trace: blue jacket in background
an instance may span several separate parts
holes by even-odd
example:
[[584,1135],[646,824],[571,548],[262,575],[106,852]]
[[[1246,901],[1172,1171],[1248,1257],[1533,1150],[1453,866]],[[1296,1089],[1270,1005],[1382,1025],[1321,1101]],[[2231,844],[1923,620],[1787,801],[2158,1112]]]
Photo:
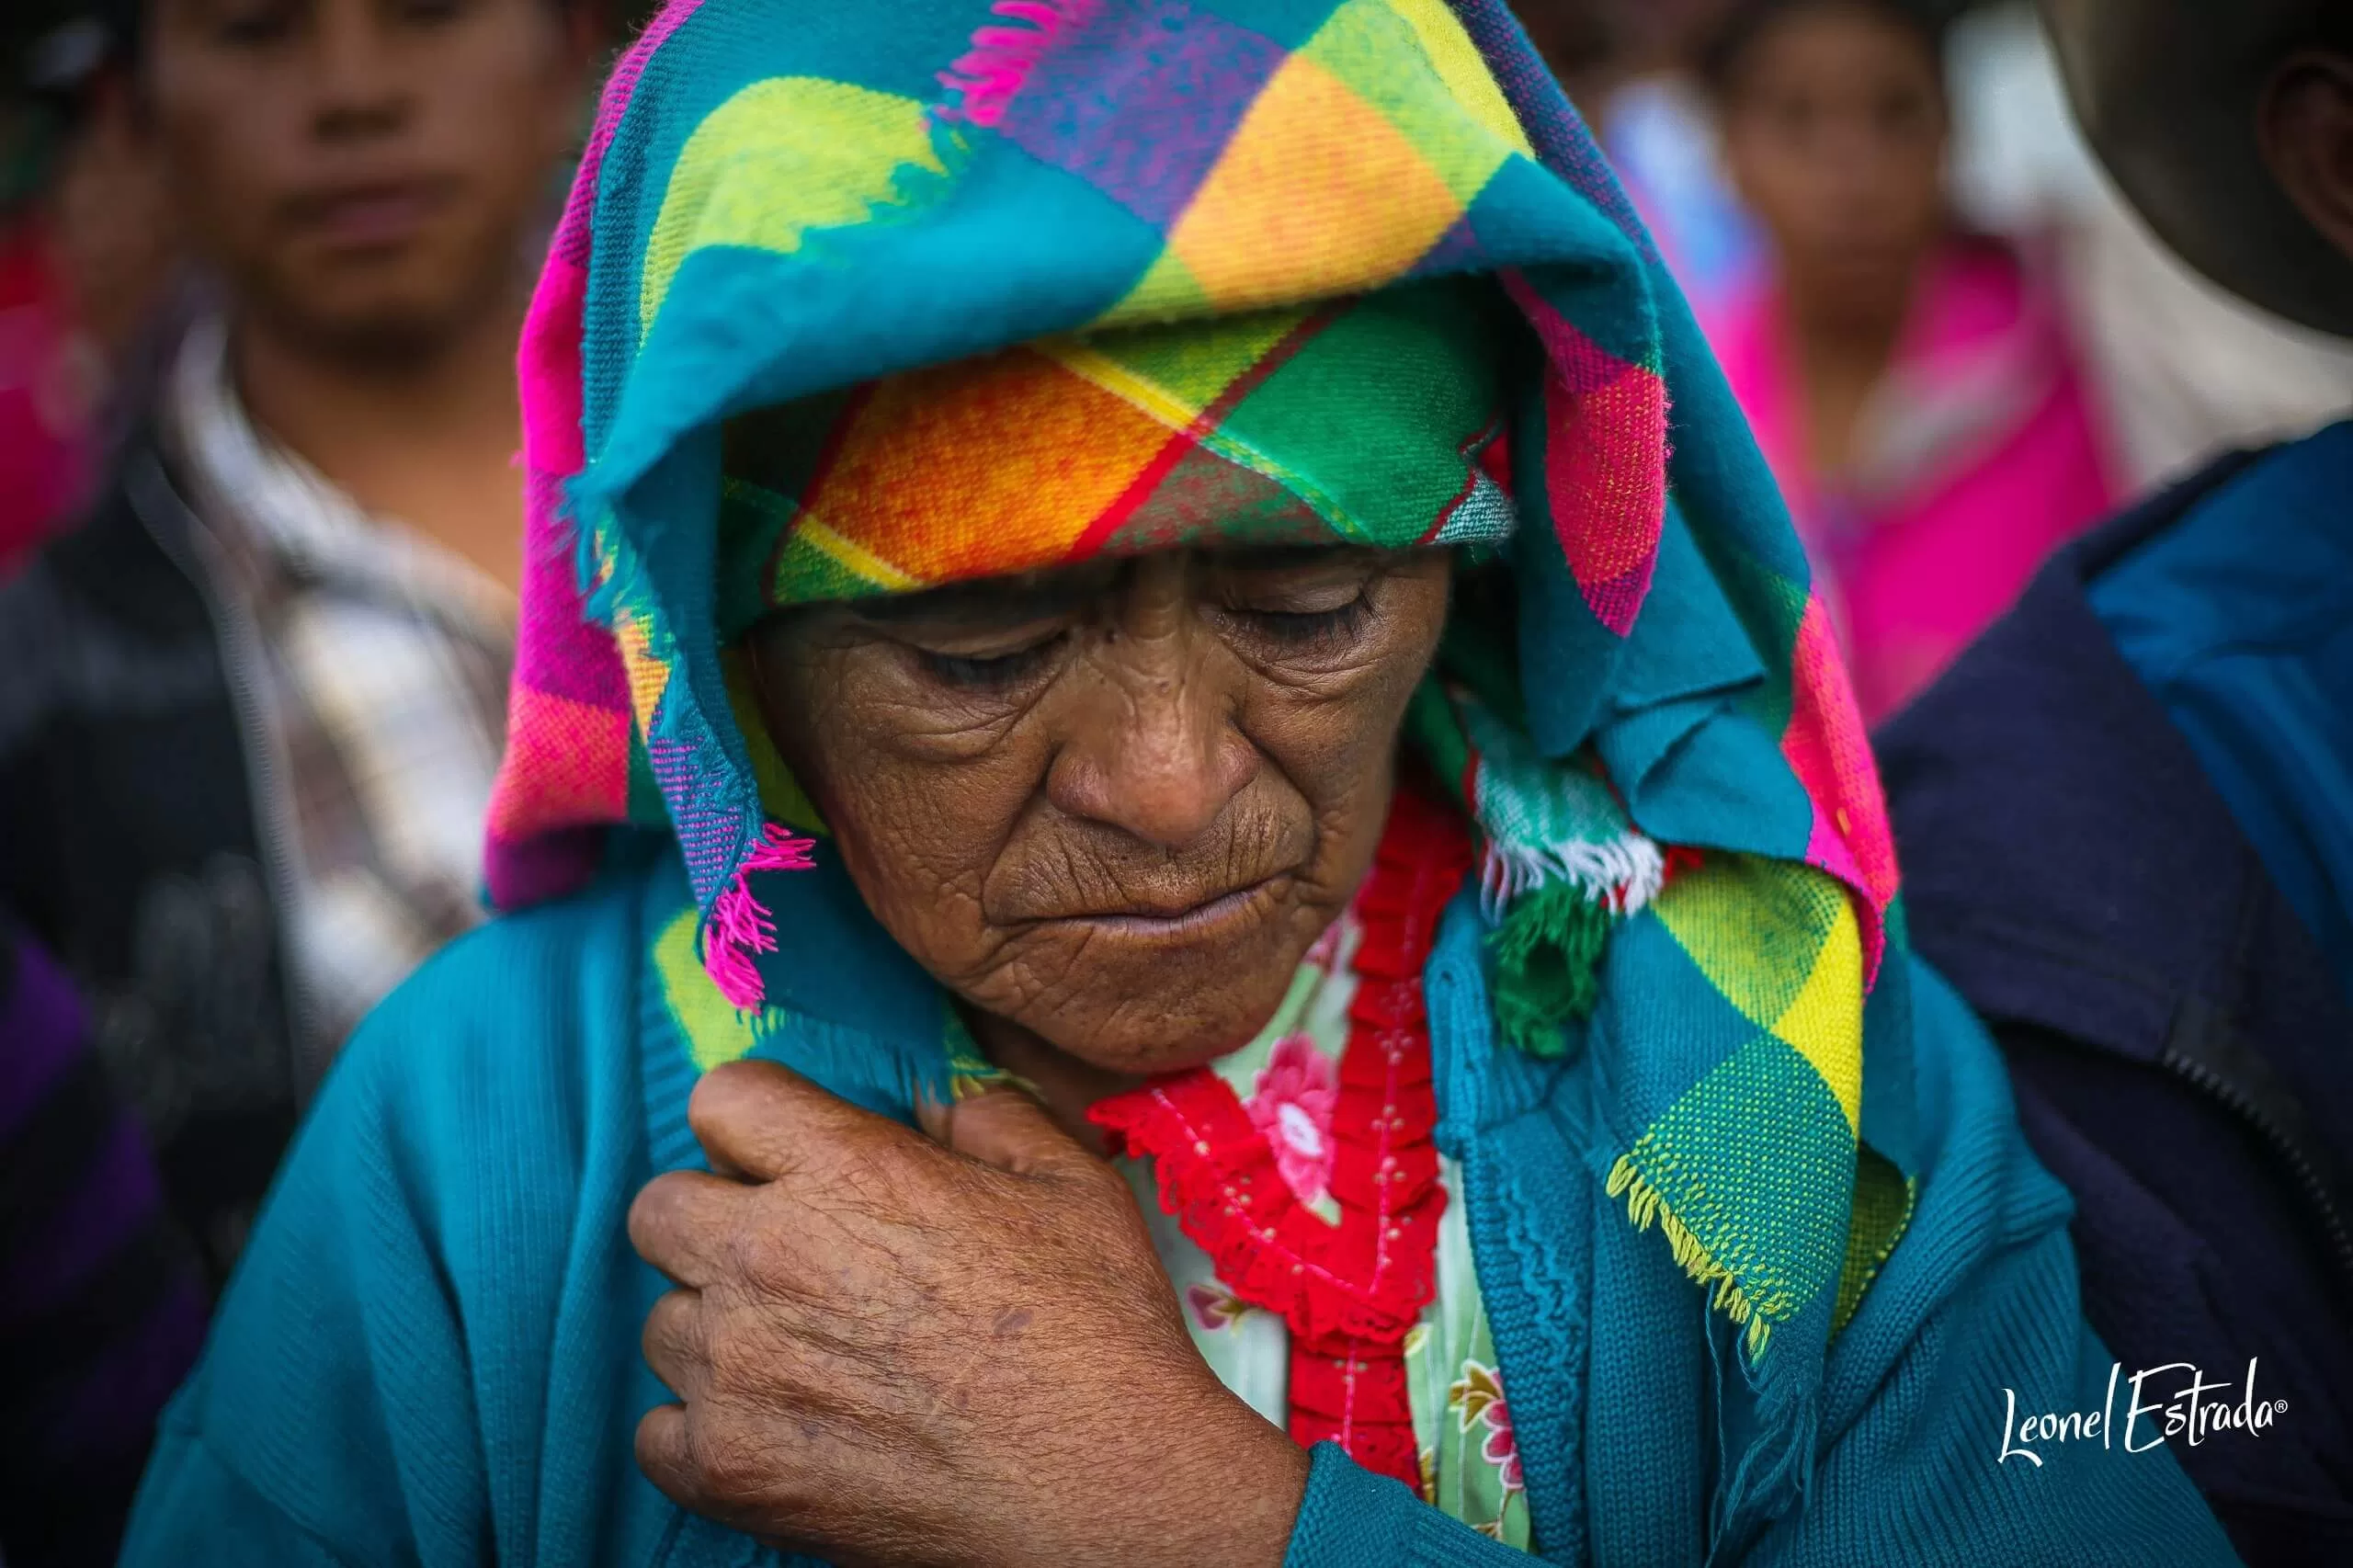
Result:
[[[1911,938],[1990,1024],[2010,1065],[2023,1124],[2039,1156],[2075,1194],[2086,1315],[2129,1369],[2189,1361],[2237,1390],[2254,1363],[2259,1398],[2286,1402],[2271,1426],[2252,1437],[2230,1430],[2176,1451],[2252,1562],[2353,1564],[2353,1242],[2344,1169],[2353,1141],[2353,1014],[2328,962],[2147,677],[2129,662],[2093,603],[2096,579],[2206,507],[2234,504],[2261,475],[2261,458],[2229,458],[2061,553],[1997,626],[1877,737],[1904,869]],[[2245,550],[2263,551],[2265,518],[2247,520]]]

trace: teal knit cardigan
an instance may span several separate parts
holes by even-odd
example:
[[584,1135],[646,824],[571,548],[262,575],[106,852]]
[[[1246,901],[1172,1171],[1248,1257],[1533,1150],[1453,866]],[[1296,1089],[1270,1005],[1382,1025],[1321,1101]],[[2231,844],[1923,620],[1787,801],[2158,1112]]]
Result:
[[[657,1171],[699,1163],[684,1109],[696,1074],[648,951],[690,897],[675,852],[646,844],[625,851],[590,892],[498,921],[445,950],[366,1024],[329,1078],[250,1243],[199,1368],[169,1411],[121,1560],[131,1568],[191,1564],[553,1564],[705,1568],[779,1562],[770,1550],[670,1505],[635,1469],[631,1435],[642,1412],[669,1397],[640,1358],[640,1326],[665,1282],[631,1251],[623,1220],[635,1191]],[[1476,1262],[1512,1401],[1538,1547],[1554,1563],[2202,1564],[2234,1561],[2222,1534],[2166,1450],[2040,1444],[2040,1465],[1999,1458],[2007,1390],[2022,1411],[2099,1409],[2110,1360],[2079,1317],[2066,1198],[2023,1144],[1995,1051],[1946,987],[1915,961],[1920,1125],[1937,1130],[1911,1229],[1830,1352],[1806,1502],[1734,1540],[1712,1530],[1714,1431],[1712,1358],[1732,1355],[1731,1330],[1697,1335],[1705,1296],[1603,1191],[1592,1154],[1590,1059],[1537,1062],[1496,1045],[1481,968],[1483,921],[1469,895],[1453,906],[1427,971],[1443,1151],[1460,1161]],[[909,1063],[938,1046],[937,998],[835,872],[790,878],[790,928],[833,932],[800,1011],[757,1049],[872,1109],[905,1116]],[[1289,1553],[1291,1568],[1506,1563],[1519,1557],[1323,1446]],[[1634,1291],[1595,1300],[1597,1256],[1614,1248]]]

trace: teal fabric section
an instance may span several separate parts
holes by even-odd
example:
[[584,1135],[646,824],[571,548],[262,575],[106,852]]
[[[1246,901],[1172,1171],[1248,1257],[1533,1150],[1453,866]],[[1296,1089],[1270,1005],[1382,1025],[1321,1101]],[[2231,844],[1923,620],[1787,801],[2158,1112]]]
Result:
[[[620,393],[639,347],[638,310],[646,247],[679,154],[706,118],[746,85],[773,76],[827,78],[926,103],[940,92],[931,63],[964,53],[975,17],[947,6],[904,6],[893,12],[887,35],[854,8],[799,7],[788,14],[753,6],[705,6],[685,18],[646,63],[637,92],[644,103],[663,102],[666,112],[625,114],[603,164],[597,204],[598,235],[590,280],[591,295],[620,307],[590,312],[583,355],[585,433],[591,452],[605,447],[620,415]],[[861,313],[821,298],[800,302],[775,297],[772,274],[755,265],[761,253],[721,248],[691,279],[674,281],[672,290],[698,306],[676,316],[677,387],[721,367],[732,385],[754,347],[778,343],[781,328],[798,354],[823,353],[807,326]],[[888,244],[889,232],[858,224],[829,235],[842,267],[809,267],[813,280],[830,272],[847,284],[868,276],[857,246]],[[666,429],[648,433],[646,451],[657,457],[695,422],[665,422]],[[832,352],[858,355],[868,345],[836,343]],[[771,285],[765,299],[754,281],[764,275]],[[856,370],[831,378],[838,383],[859,379]]]
[[2353,422],[2347,421],[2269,454],[2200,502],[2178,523],[2111,568],[2092,585],[2090,600],[2126,659],[2185,734],[2273,881],[2313,937],[2348,996],[2353,994]]
[[[1759,1033],[1758,1026],[1711,986],[1690,983],[1699,977],[1696,964],[1654,913],[1646,911],[1629,919],[1615,931],[1606,962],[1614,968],[1661,972],[1687,981],[1656,995],[1626,998],[1605,991],[1591,1033],[1593,1048],[1605,1056],[1614,1092],[1604,1114],[1613,1122],[1605,1140],[1623,1149],[1697,1085],[1718,1062],[1728,1059]],[[1617,1049],[1619,1012],[1628,1007],[1669,1010],[1673,1022],[1658,1033],[1673,1049],[1625,1055]]]
[[[626,1206],[653,1172],[697,1160],[683,1109],[695,1075],[646,955],[654,936],[690,906],[684,871],[667,851],[616,866],[591,893],[503,919],[434,959],[363,1028],[334,1071],[256,1230],[203,1361],[168,1414],[122,1561],[127,1564],[545,1564],[729,1568],[779,1560],[746,1539],[677,1512],[637,1472],[631,1437],[642,1412],[667,1398],[639,1358],[638,1332],[664,1282],[628,1248]],[[2046,1447],[2042,1469],[1995,1463],[2005,1387],[2035,1410],[2097,1407],[2109,1360],[2079,1318],[2064,1196],[2027,1153],[1994,1048],[1940,981],[1910,964],[1918,1051],[1909,1108],[1928,1133],[1918,1209],[1907,1237],[1827,1356],[1807,1505],[1768,1518],[1714,1517],[1714,1459],[1685,1436],[1706,1426],[1733,1345],[1665,1252],[1600,1192],[1611,1144],[1598,1131],[1601,1052],[1540,1062],[1497,1047],[1483,978],[1483,921],[1469,893],[1452,907],[1427,971],[1441,1148],[1461,1164],[1472,1239],[1519,1440],[1540,1553],[1552,1562],[1853,1564],[1977,1562],[2228,1563],[2228,1548],[2168,1454]],[[904,1115],[911,1082],[938,1053],[937,1020],[896,995],[873,939],[853,936],[756,1047],[861,1103]],[[1292,1568],[1494,1564],[1503,1549],[1324,1449],[1289,1554]]]
[[1528,1562],[1527,1556],[1460,1525],[1421,1504],[1404,1484],[1357,1467],[1336,1445],[1326,1442],[1314,1447],[1309,1483],[1283,1568],[1505,1568]]
[[634,1471],[630,1438],[639,1414],[665,1397],[631,1343],[663,1283],[630,1252],[623,1227],[627,1206],[652,1172],[638,1109],[642,1016],[641,888],[620,880],[583,899],[532,912],[452,945],[364,1024],[335,1066],[296,1143],[221,1307],[205,1356],[168,1412],[123,1551],[126,1563],[649,1563],[661,1561],[677,1527],[668,1505]]

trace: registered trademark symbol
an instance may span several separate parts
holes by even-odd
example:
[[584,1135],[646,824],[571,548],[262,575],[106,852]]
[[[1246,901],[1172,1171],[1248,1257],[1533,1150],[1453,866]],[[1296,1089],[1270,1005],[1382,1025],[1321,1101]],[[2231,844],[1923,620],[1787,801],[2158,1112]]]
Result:
[[2288,1402],[2284,1399],[2278,1399],[2273,1402],[2273,1410],[2275,1415],[2284,1413],[2288,1408]]

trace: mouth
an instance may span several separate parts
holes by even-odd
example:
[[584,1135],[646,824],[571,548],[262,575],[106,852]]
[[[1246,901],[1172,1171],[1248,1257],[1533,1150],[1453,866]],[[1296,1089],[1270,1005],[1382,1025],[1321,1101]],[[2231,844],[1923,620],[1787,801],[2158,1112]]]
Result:
[[286,212],[294,226],[337,251],[368,251],[395,248],[409,243],[440,210],[451,195],[449,181],[415,178],[361,183],[310,192],[289,202]]
[[1117,939],[1158,943],[1196,943],[1226,936],[1262,918],[1279,898],[1291,875],[1287,871],[1190,903],[1089,913],[1063,917],[1063,921]]

